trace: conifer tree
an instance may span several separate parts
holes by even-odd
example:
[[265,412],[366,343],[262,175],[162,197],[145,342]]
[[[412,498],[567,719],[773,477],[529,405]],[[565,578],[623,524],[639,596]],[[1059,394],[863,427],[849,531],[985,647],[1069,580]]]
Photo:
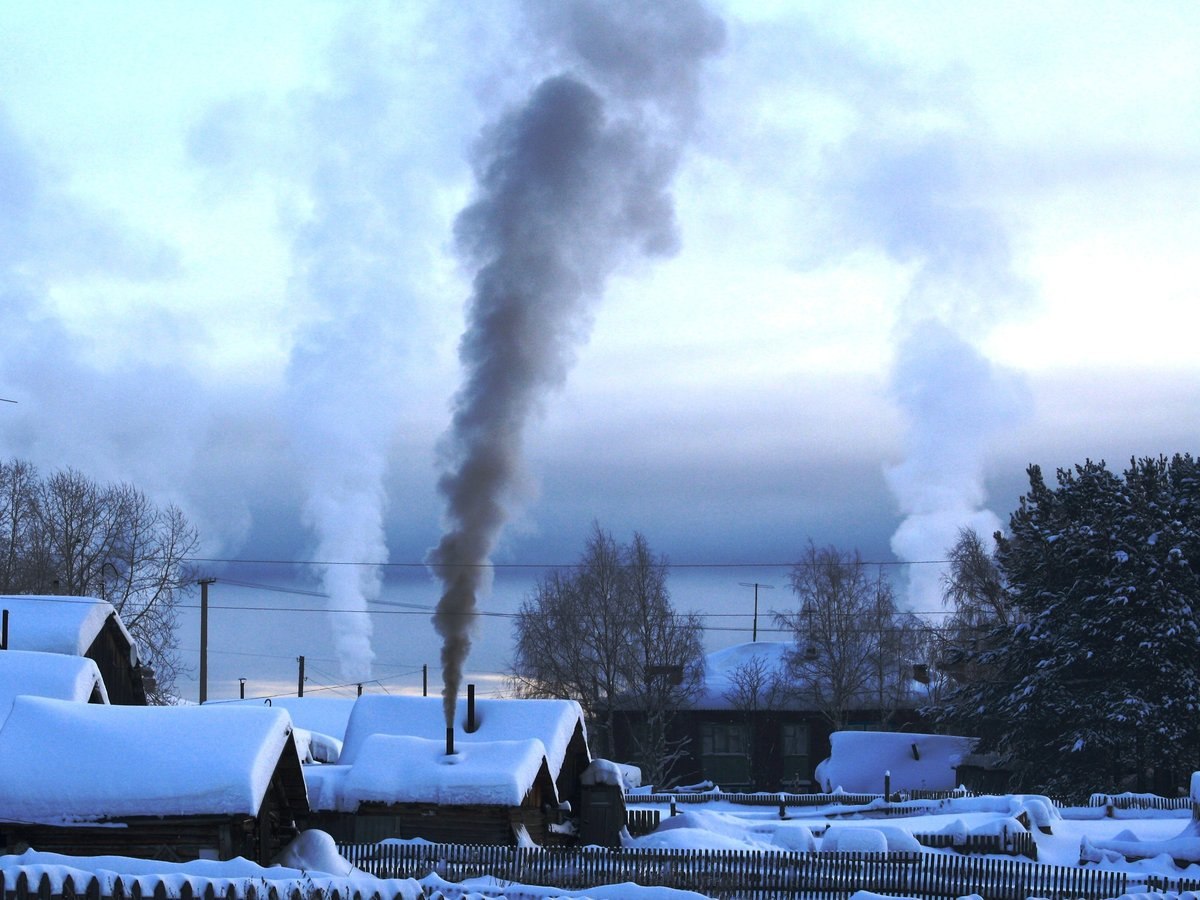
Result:
[[1183,781],[1200,759],[1197,706],[1200,701],[1200,626],[1195,609],[1200,597],[1200,479],[1195,459],[1187,455],[1134,460],[1121,476],[1093,461],[1057,473],[1057,487],[1048,487],[1038,466],[1029,467],[1030,488],[1011,517],[1008,535],[998,534],[996,555],[1017,620],[994,625],[980,656],[980,678],[953,691],[941,716],[961,731],[981,736],[981,749],[999,751],[1014,769],[1019,787],[1066,791],[1166,789]]

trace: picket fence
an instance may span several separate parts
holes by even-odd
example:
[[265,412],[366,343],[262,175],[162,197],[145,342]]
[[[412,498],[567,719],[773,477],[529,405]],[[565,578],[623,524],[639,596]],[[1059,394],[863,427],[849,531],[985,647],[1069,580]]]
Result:
[[[758,792],[739,793],[715,791],[701,792],[625,793],[626,804],[661,804],[665,805],[700,804],[719,801],[748,806],[816,807],[833,805],[850,806],[867,805],[884,799],[882,793],[814,793]],[[1053,805],[1060,808],[1083,806],[1092,807],[1105,806],[1123,810],[1182,810],[1191,808],[1190,796],[1166,797],[1144,794],[1114,794],[1094,793],[1084,798],[1048,797]],[[979,793],[964,790],[944,791],[929,791],[914,790],[899,792],[893,795],[898,814],[906,801],[937,800],[985,796]],[[886,812],[882,807],[878,812]]]
[[260,884],[247,879],[234,881],[222,879],[219,887],[211,881],[204,881],[203,886],[194,886],[191,880],[169,882],[162,877],[146,876],[115,877],[102,883],[95,875],[88,875],[77,879],[69,873],[56,882],[45,872],[33,879],[23,870],[13,878],[6,880],[4,871],[0,871],[0,897],[4,900],[401,900],[374,893],[364,895],[358,890],[323,887],[312,883],[304,884],[293,881],[277,884],[266,882]]
[[977,894],[985,900],[1026,900],[1029,896],[1056,900],[1104,900],[1126,894],[1128,873],[1037,864],[990,858],[914,853],[827,853],[778,850],[740,851],[667,849],[511,847],[488,845],[396,844],[339,845],[339,852],[357,867],[383,878],[421,878],[432,872],[451,882],[488,875],[505,882],[581,890],[601,885],[627,882],[695,891],[713,898],[846,897],[858,890],[934,900]]

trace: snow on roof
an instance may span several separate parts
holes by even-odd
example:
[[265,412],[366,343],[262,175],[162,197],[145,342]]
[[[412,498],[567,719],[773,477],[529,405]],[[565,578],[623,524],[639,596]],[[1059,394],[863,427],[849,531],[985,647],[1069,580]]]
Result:
[[107,692],[95,662],[84,657],[32,651],[9,650],[0,653],[0,726],[8,713],[16,696],[28,695],[87,703],[97,691],[104,702],[108,702]]
[[889,774],[891,790],[925,789],[930,790],[949,790],[956,787],[956,768],[974,745],[975,738],[956,736],[898,732],[837,731],[830,734],[831,756],[818,765],[815,774],[818,783],[827,791],[839,788],[852,793],[878,793],[883,791],[885,772]]
[[340,742],[344,737],[351,712],[357,698],[333,697],[307,697],[273,697],[268,700],[260,698],[240,700],[210,701],[209,705],[267,706],[287,710],[296,727],[333,738]]
[[0,608],[9,610],[9,647],[13,649],[38,651],[80,656],[84,656],[103,628],[107,620],[111,617],[129,641],[131,648],[131,664],[137,664],[136,643],[125,628],[113,606],[107,602],[96,598],[49,595],[0,595]]
[[738,644],[707,655],[705,661],[705,676],[701,692],[693,703],[694,708],[712,710],[733,708],[734,704],[727,695],[734,694],[736,686],[735,680],[738,670],[749,665],[760,665],[767,676],[783,668],[786,653],[795,646],[792,642],[759,641]]
[[352,811],[362,802],[403,803],[433,803],[445,805],[520,805],[546,762],[542,742],[534,739],[456,744],[454,755],[446,756],[444,741],[410,736],[375,734],[365,740],[342,785],[338,809]]
[[[481,699],[476,701],[476,730],[472,733],[466,732],[467,704],[460,701],[456,711],[455,747],[464,748],[474,743],[488,743],[534,739],[540,741],[552,777],[556,777],[562,767],[571,738],[576,728],[583,727],[582,709],[576,701],[544,699]],[[441,697],[365,695],[357,699],[347,726],[339,764],[354,764],[367,740],[376,734],[418,737],[439,743],[444,754],[445,724]]]
[[283,710],[224,707],[162,707],[106,706],[18,696],[0,733],[0,820],[52,824],[140,816],[223,815],[256,814],[291,732],[290,720]]

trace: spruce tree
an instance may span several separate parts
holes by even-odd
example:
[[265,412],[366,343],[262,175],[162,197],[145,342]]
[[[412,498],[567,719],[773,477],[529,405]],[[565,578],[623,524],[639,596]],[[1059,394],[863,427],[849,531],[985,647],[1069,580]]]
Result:
[[1037,465],[1028,469],[1030,488],[1011,517],[1008,535],[998,534],[996,558],[1019,622],[994,626],[980,655],[982,677],[955,690],[943,713],[958,729],[981,736],[981,749],[999,751],[1014,769],[1019,787],[1051,791],[1148,789],[1183,783],[1185,774],[1200,762],[1196,707],[1200,692],[1200,627],[1195,610],[1200,591],[1196,568],[1200,563],[1200,474],[1191,456],[1134,460],[1120,477],[1092,460],[1057,473],[1057,487],[1047,486]]

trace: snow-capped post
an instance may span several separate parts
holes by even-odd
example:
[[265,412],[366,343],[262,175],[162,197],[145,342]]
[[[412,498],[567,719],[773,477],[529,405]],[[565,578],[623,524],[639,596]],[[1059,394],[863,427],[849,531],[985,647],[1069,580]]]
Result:
[[475,697],[475,686],[472,682],[467,685],[467,719],[465,729],[466,733],[472,733],[476,731],[477,727],[476,720]]
[[890,770],[885,770],[884,777],[884,798],[885,802],[890,801],[891,796],[890,785]]
[[8,643],[9,609],[5,609],[0,612],[0,650],[6,650]]
[[1192,809],[1192,819],[1195,821],[1200,820],[1200,772],[1193,772],[1191,777],[1190,786],[1190,797]]

